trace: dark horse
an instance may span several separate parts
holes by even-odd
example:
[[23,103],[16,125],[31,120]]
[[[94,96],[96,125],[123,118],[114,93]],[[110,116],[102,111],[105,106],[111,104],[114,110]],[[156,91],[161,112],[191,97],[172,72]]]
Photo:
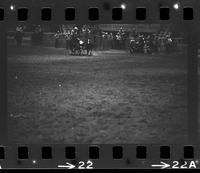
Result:
[[80,40],[77,38],[73,37],[70,39],[69,46],[70,50],[72,55],[76,55],[78,53],[80,56],[81,54],[81,49]]
[[92,54],[93,49],[94,45],[91,39],[86,39],[86,41],[84,43],[84,49],[86,50],[87,54],[87,55],[91,56]]
[[74,37],[73,36],[70,40],[69,45],[70,50],[72,55],[82,55],[82,52],[83,54],[85,50],[86,52],[86,54],[91,56],[92,54],[93,47],[94,47],[92,42],[91,39],[86,39],[85,42],[78,38]]
[[139,53],[143,52],[144,45],[145,43],[143,39],[138,39],[140,40],[130,40],[129,47],[130,53],[133,54],[137,52]]

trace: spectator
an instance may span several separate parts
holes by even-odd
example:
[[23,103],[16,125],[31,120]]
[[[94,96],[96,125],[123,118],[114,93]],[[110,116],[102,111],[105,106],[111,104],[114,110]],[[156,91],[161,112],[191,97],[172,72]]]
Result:
[[21,46],[22,44],[23,33],[23,29],[22,26],[17,26],[16,29],[15,39],[17,43],[18,46]]
[[59,46],[59,42],[60,32],[58,30],[54,36],[55,38],[55,48],[58,48]]

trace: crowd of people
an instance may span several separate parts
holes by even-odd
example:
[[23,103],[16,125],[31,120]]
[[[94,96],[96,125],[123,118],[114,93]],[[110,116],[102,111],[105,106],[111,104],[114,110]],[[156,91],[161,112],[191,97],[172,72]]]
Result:
[[107,32],[103,31],[98,28],[93,26],[93,27],[86,25],[84,25],[81,27],[74,26],[74,27],[63,32],[63,31],[58,30],[55,34],[55,47],[59,47],[59,40],[64,38],[65,40],[66,38],[66,47],[68,47],[67,41],[68,42],[73,37],[77,37],[81,39],[83,42],[88,39],[92,40],[92,41],[94,45],[94,49],[106,50],[107,49],[124,49],[125,47],[126,34],[122,29],[117,33],[111,32]]
[[63,38],[66,39],[66,49],[68,46],[67,42],[73,37],[77,37],[84,42],[87,39],[91,39],[94,44],[94,49],[102,50],[115,49],[123,49],[121,50],[130,49],[131,54],[133,52],[150,53],[165,52],[169,53],[176,49],[176,43],[174,39],[173,40],[172,32],[160,31],[156,33],[145,33],[133,32],[130,34],[131,33],[126,31],[121,27],[117,32],[111,31],[113,32],[103,31],[101,30],[96,28],[88,27],[87,25],[83,25],[83,27],[79,28],[75,26],[67,31],[63,32],[57,31],[55,35],[55,47],[59,47],[59,39]]
[[[65,47],[69,50],[70,43],[70,39],[74,38],[78,38],[84,42],[89,39],[91,40],[94,46],[93,50],[104,50],[113,49],[130,50],[131,53],[137,52],[146,53],[150,53],[165,52],[169,53],[175,50],[177,46],[172,34],[172,32],[160,31],[156,33],[143,33],[134,31],[132,32],[125,31],[122,26],[118,31],[105,31],[100,29],[97,25],[93,26],[86,25],[78,26],[75,25],[70,28],[63,28],[59,30],[54,34],[55,46],[57,48],[61,46],[61,40],[65,40]],[[42,44],[43,34],[42,27],[38,25],[38,26],[34,28],[34,32],[32,33],[31,38],[33,44]],[[23,31],[23,27],[17,25],[16,30],[15,38],[18,45],[22,44]]]

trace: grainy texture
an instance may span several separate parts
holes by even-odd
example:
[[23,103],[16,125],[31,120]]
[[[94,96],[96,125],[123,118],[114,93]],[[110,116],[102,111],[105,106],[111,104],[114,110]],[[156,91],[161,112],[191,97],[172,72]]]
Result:
[[169,55],[158,54],[156,55],[140,55],[133,56],[125,51],[96,51],[94,55],[90,57],[82,56],[70,56],[66,50],[59,48],[53,48],[31,47],[21,47],[23,48],[8,47],[8,123],[9,141],[17,143],[107,143],[180,143],[187,140],[187,87],[186,56],[180,53],[176,53]]

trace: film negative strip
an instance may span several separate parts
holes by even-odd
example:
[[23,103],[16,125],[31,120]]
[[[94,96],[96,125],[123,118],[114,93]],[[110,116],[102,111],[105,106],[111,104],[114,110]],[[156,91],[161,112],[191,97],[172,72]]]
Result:
[[101,0],[58,0],[0,0],[0,101],[0,169],[21,168],[82,169],[128,168],[191,169],[200,168],[200,157],[199,108],[198,93],[199,74],[198,66],[200,17],[199,13],[200,2],[196,0]]

